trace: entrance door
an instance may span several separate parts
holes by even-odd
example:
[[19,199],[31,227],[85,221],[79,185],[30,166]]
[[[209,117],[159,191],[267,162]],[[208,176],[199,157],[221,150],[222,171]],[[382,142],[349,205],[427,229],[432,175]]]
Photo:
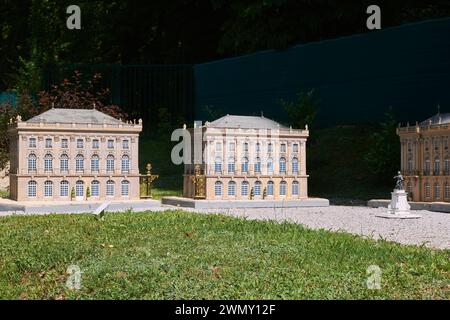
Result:
[[82,181],[77,181],[76,184],[76,188],[75,192],[76,198],[77,201],[81,201],[84,200],[84,182]]

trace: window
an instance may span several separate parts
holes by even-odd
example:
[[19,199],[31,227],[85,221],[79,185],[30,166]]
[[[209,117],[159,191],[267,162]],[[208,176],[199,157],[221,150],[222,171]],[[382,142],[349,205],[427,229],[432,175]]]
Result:
[[49,172],[53,170],[53,158],[51,154],[46,154],[44,157],[44,171]]
[[228,196],[235,196],[236,194],[236,183],[234,181],[230,181],[228,184]]
[[69,168],[69,158],[67,154],[62,154],[60,158],[60,171],[63,172],[68,172]]
[[234,158],[229,158],[228,163],[228,173],[234,173],[235,171],[235,162]]
[[84,143],[83,139],[77,139],[77,148],[81,149],[84,148]]
[[61,140],[61,148],[68,148],[68,139],[64,138],[62,139]]
[[99,147],[99,140],[97,139],[93,139],[92,142],[92,148],[94,149],[98,149]]
[[129,196],[129,181],[125,180],[121,182],[121,195],[124,196]]
[[297,196],[299,195],[299,183],[296,181],[295,180],[292,184],[292,195]]
[[248,196],[248,191],[249,183],[245,181],[243,183],[242,181],[241,188],[241,196]]
[[129,140],[123,140],[122,143],[122,148],[125,149],[129,149]]
[[280,146],[280,151],[281,153],[285,153],[286,151],[286,144],[282,143]]
[[124,155],[122,156],[121,165],[121,169],[122,173],[128,173],[130,170],[130,162],[129,157],[128,155]]
[[424,166],[425,175],[429,175],[430,169],[430,159],[428,158],[426,158]]
[[28,197],[36,197],[37,193],[37,182],[32,180],[28,182]]
[[222,161],[220,157],[216,157],[215,159],[215,163],[214,168],[215,173],[221,173],[222,169]]
[[230,142],[229,145],[228,151],[231,152],[235,152],[235,144],[234,142]]
[[242,159],[241,168],[242,173],[248,173],[248,158],[245,157]]
[[295,156],[292,161],[292,172],[293,174],[297,174],[299,173],[298,160]]
[[247,142],[246,142],[244,143],[243,144],[243,152],[248,152],[248,146],[249,146]]
[[450,197],[450,186],[448,182],[446,182],[444,188],[444,196],[447,201]]
[[260,143],[256,143],[256,152],[260,152]]
[[75,194],[76,197],[83,197],[84,195],[84,182],[80,180],[79,179],[76,183]]
[[280,157],[279,168],[279,172],[282,173],[286,173],[286,160],[283,156],[281,159]]
[[437,157],[434,162],[434,175],[439,175],[440,171],[440,161]]
[[114,181],[110,180],[109,179],[106,183],[106,195],[109,196],[114,196],[114,185],[115,187]]
[[75,162],[76,160],[76,170],[77,172],[81,172],[84,171],[84,156],[80,154],[79,153],[76,157]]
[[435,200],[439,200],[440,198],[440,185],[439,183],[435,183],[434,186],[434,196]]
[[409,158],[408,161],[407,165],[409,173],[410,172],[414,171],[413,170],[413,163],[412,158]]
[[261,160],[258,156],[255,161],[254,170],[255,173],[261,173]]
[[99,172],[99,156],[97,155],[93,155],[91,158],[91,172]]
[[281,181],[280,184],[280,195],[285,196],[286,194],[286,187],[287,183],[285,181]]
[[35,154],[30,154],[28,157],[28,172],[36,172],[37,168],[37,158]]
[[222,183],[220,181],[216,181],[218,182],[215,182],[215,189],[214,187],[215,193],[216,198],[217,196],[221,196],[222,194]]
[[267,184],[267,195],[269,196],[273,196],[274,192],[274,183],[271,181],[270,180]]
[[273,152],[273,147],[272,143],[269,143],[268,146],[268,151],[269,153]]
[[431,196],[430,184],[427,181],[425,184],[425,196],[426,198],[430,198]]
[[111,139],[107,141],[107,147],[110,149],[114,148],[114,140]]
[[444,161],[444,168],[445,174],[449,174],[450,166],[450,162],[448,158],[447,157]]
[[293,144],[293,151],[294,153],[298,153],[299,149],[299,145],[297,144]]
[[267,161],[267,169],[268,173],[273,173],[274,169],[273,168],[273,159],[271,158],[270,157]]
[[44,197],[52,197],[53,195],[53,182],[48,180],[44,182]]
[[60,182],[60,196],[63,197],[68,197],[69,195],[69,182],[65,180],[64,180]]
[[223,152],[222,151],[222,143],[218,142],[215,144],[215,151],[219,153]]
[[107,164],[107,172],[114,172],[114,156],[112,155],[108,155],[107,158],[107,162],[106,160]]
[[100,182],[96,180],[93,180],[91,183],[91,196],[94,197],[98,197],[100,193]]
[[260,196],[261,194],[261,183],[260,181],[256,181],[254,185],[254,195],[256,196]]
[[45,148],[52,148],[52,139],[50,138],[46,138],[45,141]]
[[29,147],[32,148],[36,148],[36,138],[29,138]]

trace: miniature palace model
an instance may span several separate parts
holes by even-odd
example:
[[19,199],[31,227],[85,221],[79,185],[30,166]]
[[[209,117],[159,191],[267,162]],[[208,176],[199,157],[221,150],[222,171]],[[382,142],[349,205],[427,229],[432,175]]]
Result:
[[[185,165],[183,196],[187,198],[218,200],[240,200],[261,199],[286,200],[307,198],[306,149],[306,143],[309,133],[307,126],[304,130],[284,127],[278,123],[265,117],[227,115],[212,122],[206,122],[201,128],[203,139],[202,151],[204,160],[202,164],[189,164]],[[196,128],[190,130],[192,136]]]
[[11,121],[9,129],[10,143],[10,189],[11,199],[19,201],[53,201],[84,200],[88,199],[97,200],[111,199],[112,200],[139,199],[140,191],[138,160],[138,150],[139,134],[142,130],[142,120],[124,122],[94,109],[65,109],[53,108],[26,121],[22,121],[19,115],[16,122]]
[[413,201],[426,202],[450,202],[450,157],[449,150],[450,128],[450,113],[439,113],[422,122],[411,126],[400,127],[396,130],[401,142],[401,170],[405,179],[406,190]]

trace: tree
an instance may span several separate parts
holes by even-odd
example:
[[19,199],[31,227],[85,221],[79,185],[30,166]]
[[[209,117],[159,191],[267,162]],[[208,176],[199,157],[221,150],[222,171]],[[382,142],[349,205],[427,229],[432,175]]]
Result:
[[385,120],[380,123],[371,136],[369,142],[371,145],[368,152],[365,156],[364,159],[367,164],[370,171],[374,176],[378,177],[379,180],[387,185],[392,184],[392,178],[399,169],[400,153],[400,143],[399,138],[396,133],[397,123],[392,107],[391,106],[385,114]]
[[280,100],[280,104],[287,115],[290,123],[294,128],[305,128],[305,125],[311,126],[313,123],[316,116],[319,100],[316,94],[314,89],[304,91],[300,91],[296,96],[296,100],[290,101]]

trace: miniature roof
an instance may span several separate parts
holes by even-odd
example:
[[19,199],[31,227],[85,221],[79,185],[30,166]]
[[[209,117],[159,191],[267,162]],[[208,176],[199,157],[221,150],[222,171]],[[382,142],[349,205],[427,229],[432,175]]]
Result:
[[286,129],[286,127],[274,121],[263,116],[248,116],[230,115],[226,115],[208,124],[209,127],[224,128],[234,128],[257,129],[273,129],[282,128]]
[[110,124],[119,124],[121,121],[103,113],[95,109],[73,109],[53,108],[38,115],[26,121],[26,122],[31,123],[78,123],[103,124],[103,123]]
[[439,113],[431,117],[426,120],[421,122],[420,125],[429,125],[442,124],[446,124],[450,123],[450,113]]

